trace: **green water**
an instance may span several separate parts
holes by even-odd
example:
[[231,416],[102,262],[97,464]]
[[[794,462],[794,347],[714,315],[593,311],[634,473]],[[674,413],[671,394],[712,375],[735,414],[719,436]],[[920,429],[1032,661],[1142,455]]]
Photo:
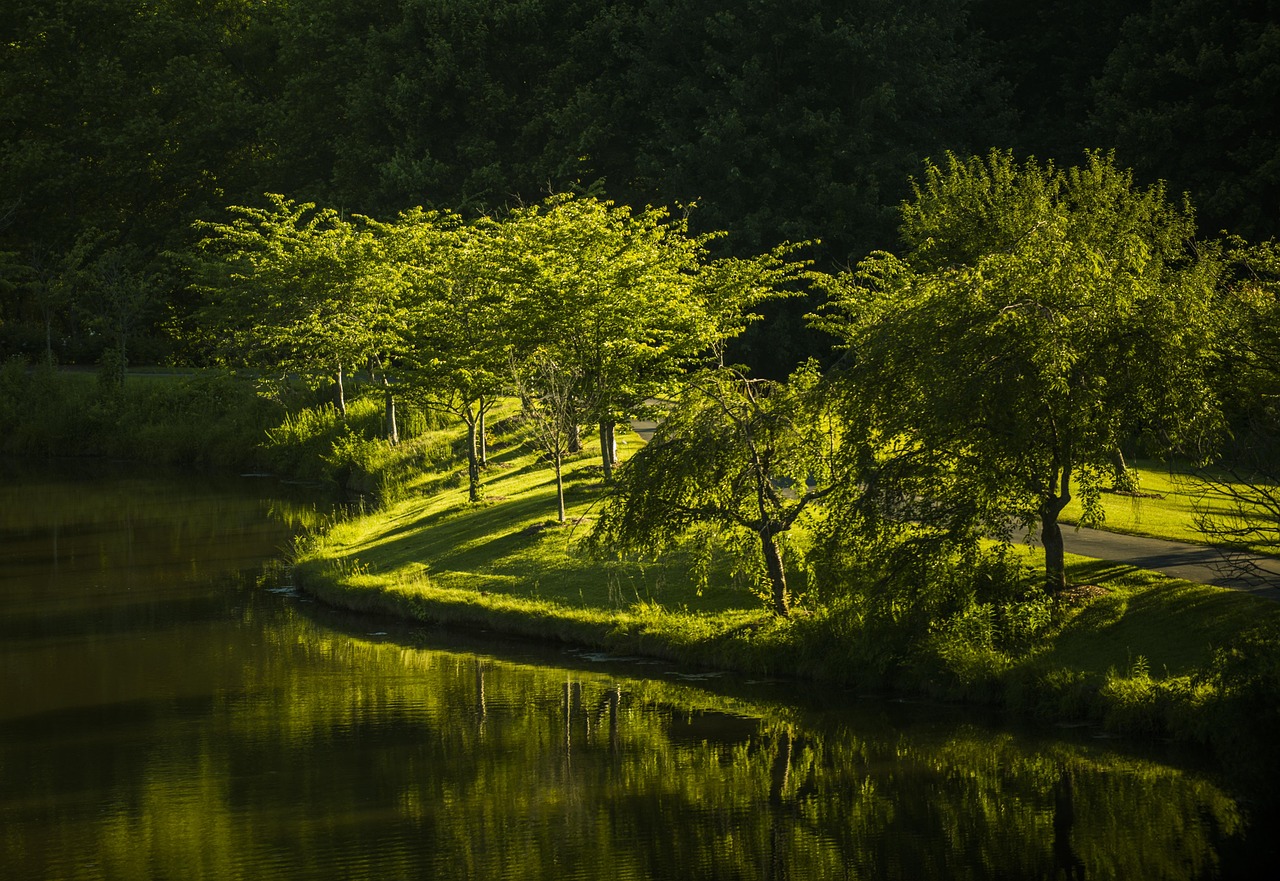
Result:
[[322,515],[268,481],[138,477],[136,473],[89,466],[65,472],[0,470],[0,879],[257,879],[1076,878],[1247,878],[1274,859],[1269,812],[1221,782],[1221,776],[1155,749],[1103,740],[1082,729],[1057,738],[993,725],[954,708],[807,691],[796,686],[673,670],[670,665],[437,632],[333,613],[293,593],[278,559],[293,531]]

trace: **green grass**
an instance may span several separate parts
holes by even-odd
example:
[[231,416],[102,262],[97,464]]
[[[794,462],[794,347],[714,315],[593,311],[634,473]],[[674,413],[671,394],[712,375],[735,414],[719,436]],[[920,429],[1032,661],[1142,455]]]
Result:
[[[1223,498],[1207,492],[1192,470],[1184,466],[1145,460],[1130,465],[1139,476],[1139,495],[1104,492],[1101,499],[1106,518],[1097,528],[1123,533],[1149,536],[1176,541],[1204,544],[1209,540],[1196,526],[1196,514],[1229,518],[1234,512],[1234,506]],[[1065,523],[1078,523],[1082,512],[1078,497],[1065,508],[1060,519]]]
[[[621,612],[651,603],[695,613],[712,615],[756,612],[757,598],[719,578],[702,591],[687,590],[687,554],[677,552],[658,562],[610,562],[591,558],[580,550],[603,496],[597,446],[590,444],[565,463],[567,522],[557,523],[554,475],[527,437],[517,430],[495,438],[482,479],[484,502],[469,504],[464,469],[456,464],[443,471],[430,471],[404,488],[404,498],[374,513],[338,523],[303,552],[298,561],[305,569],[324,566],[359,570],[365,585],[417,584],[428,579],[433,589],[530,599],[561,610]],[[634,448],[643,442],[632,434],[620,441]]]
[[1074,557],[1069,567],[1069,576],[1075,582],[1104,585],[1110,592],[1091,600],[1069,618],[1039,660],[1055,665],[1067,667],[1092,675],[1104,675],[1110,670],[1127,671],[1142,657],[1154,677],[1189,675],[1212,666],[1214,652],[1227,645],[1238,635],[1266,619],[1280,620],[1280,605],[1235,591],[1183,581],[1125,565]]

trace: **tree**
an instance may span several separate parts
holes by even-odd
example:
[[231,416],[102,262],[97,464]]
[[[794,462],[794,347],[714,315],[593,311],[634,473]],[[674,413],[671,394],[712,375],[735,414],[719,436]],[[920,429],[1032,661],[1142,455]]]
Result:
[[128,363],[129,343],[148,310],[155,308],[155,299],[152,294],[153,279],[137,269],[143,262],[125,246],[115,246],[104,250],[88,267],[85,287],[90,291],[85,300],[91,314],[90,322],[110,343],[103,355],[104,375],[111,375],[115,384],[122,385]]
[[1062,169],[996,151],[988,156],[927,165],[902,213],[906,256],[872,255],[845,282],[819,324],[844,339],[846,415],[864,460],[864,477],[895,518],[941,524],[948,532],[1008,536],[1013,524],[1038,525],[1046,553],[1046,586],[1051,592],[1065,587],[1064,543],[1057,517],[1076,493],[1082,497],[1086,519],[1098,519],[1099,480],[1121,442],[1140,434],[1152,447],[1192,446],[1215,422],[1216,400],[1207,380],[1216,261],[1197,259],[1191,210],[1170,204],[1160,186],[1141,189],[1105,155],[1088,154],[1080,167]]
[[582,380],[582,373],[575,365],[557,360],[554,354],[544,349],[538,349],[518,361],[512,359],[511,375],[522,405],[523,411],[554,469],[558,509],[558,521],[563,524],[566,520],[563,475],[563,461],[569,451],[576,425],[576,415]]
[[386,258],[385,243],[363,219],[345,220],[335,211],[269,194],[267,208],[233,206],[231,222],[198,224],[205,235],[198,245],[207,258],[199,263],[201,288],[209,299],[204,313],[224,358],[276,367],[329,372],[335,379],[335,404],[346,415],[344,373],[374,360],[386,366],[401,344],[403,316],[399,306],[402,284],[397,268]]
[[28,278],[26,284],[43,326],[45,346],[44,362],[52,365],[55,361],[53,339],[54,327],[73,297],[74,292],[85,274],[85,263],[102,236],[95,230],[84,232],[68,250],[58,250],[45,242],[32,243],[27,256]]
[[1220,460],[1200,473],[1199,481],[1207,503],[1197,515],[1197,526],[1227,553],[1229,563],[1241,574],[1260,576],[1252,554],[1260,549],[1273,554],[1280,549],[1280,243],[1273,241],[1251,245],[1237,238],[1227,243],[1226,262],[1231,274],[1223,285],[1218,314],[1225,325],[1219,333],[1217,383],[1224,401],[1233,403],[1227,413],[1230,432]]
[[550,198],[540,205],[515,211],[503,225],[502,244],[505,270],[524,324],[519,345],[525,351],[541,350],[564,369],[571,369],[581,378],[575,385],[574,422],[599,426],[604,480],[610,483],[615,462],[614,426],[634,415],[708,344],[707,314],[695,291],[702,242],[687,235],[684,221],[671,221],[665,212],[654,208],[639,212],[601,200],[564,195]]
[[801,295],[816,276],[809,271],[810,261],[791,259],[790,254],[810,243],[782,243],[768,252],[748,257],[725,257],[705,262],[699,269],[695,291],[698,302],[706,314],[706,336],[697,343],[712,365],[726,367],[730,344],[764,317],[760,308],[773,301]]
[[760,580],[766,587],[769,606],[776,615],[787,616],[791,606],[782,541],[804,512],[834,487],[832,424],[822,416],[826,389],[812,363],[783,383],[748,378],[734,369],[710,369],[691,381],[651,441],[620,470],[618,483],[592,533],[592,544],[619,552],[660,553],[697,524],[708,524],[749,539],[756,545]]
[[485,417],[507,385],[512,350],[512,294],[497,270],[496,223],[485,218],[468,225],[454,215],[416,210],[403,214],[391,232],[393,259],[400,261],[407,285],[404,362],[415,387],[413,392],[425,406],[451,413],[463,421],[468,431],[467,451],[470,501],[480,501],[480,470],[485,458]]

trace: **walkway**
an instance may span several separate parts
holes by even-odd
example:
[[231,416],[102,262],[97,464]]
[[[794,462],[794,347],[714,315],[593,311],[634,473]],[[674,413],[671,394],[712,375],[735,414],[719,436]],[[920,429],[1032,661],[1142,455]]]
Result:
[[1159,572],[1194,582],[1232,588],[1280,602],[1280,559],[1255,555],[1249,556],[1249,562],[1258,569],[1259,578],[1245,578],[1233,571],[1218,548],[1087,528],[1063,526],[1066,552],[1097,559],[1123,563]]

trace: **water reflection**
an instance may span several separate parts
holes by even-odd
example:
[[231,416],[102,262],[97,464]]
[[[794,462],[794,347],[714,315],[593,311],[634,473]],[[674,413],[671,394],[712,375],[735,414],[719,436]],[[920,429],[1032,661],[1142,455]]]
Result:
[[1239,804],[1209,777],[1089,740],[1047,740],[996,728],[949,709],[797,695],[795,688],[718,680],[715,694],[652,663],[610,664],[584,653],[489,643],[338,615],[287,594],[286,572],[262,564],[289,536],[256,486],[84,481],[39,489],[40,512],[27,521],[11,512],[15,494],[36,494],[35,482],[5,485],[0,601],[5,638],[0,644],[0,877],[27,878],[1076,878],[1194,878],[1231,876],[1239,860],[1262,861]]

